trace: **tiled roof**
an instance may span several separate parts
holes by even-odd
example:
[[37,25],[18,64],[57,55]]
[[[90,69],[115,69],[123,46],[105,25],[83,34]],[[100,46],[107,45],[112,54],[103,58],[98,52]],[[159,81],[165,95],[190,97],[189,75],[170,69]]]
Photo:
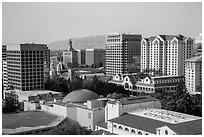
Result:
[[[178,40],[185,40],[189,37],[186,37],[182,35],[178,34],[179,35],[157,35],[159,36],[165,41],[170,41],[174,38],[176,37]],[[152,36],[148,38],[148,41],[152,41],[158,36]]]
[[176,124],[174,125],[172,124],[168,125],[169,129],[170,128],[178,134],[181,135],[193,135],[202,134],[202,120],[200,119],[192,121]]
[[192,62],[202,62],[202,56],[197,56],[190,58],[185,60],[185,61]]
[[148,38],[148,41],[152,41],[157,37],[155,36],[150,36],[152,37]]
[[201,134],[202,132],[202,119],[200,119],[192,121],[185,122],[177,124],[172,124],[154,119],[152,119],[136,115],[126,113],[120,116],[121,117],[114,118],[110,120],[109,121],[123,125],[134,128],[149,132],[155,134],[156,134],[156,128],[161,128],[159,127],[167,126],[175,132],[180,135],[192,135]]

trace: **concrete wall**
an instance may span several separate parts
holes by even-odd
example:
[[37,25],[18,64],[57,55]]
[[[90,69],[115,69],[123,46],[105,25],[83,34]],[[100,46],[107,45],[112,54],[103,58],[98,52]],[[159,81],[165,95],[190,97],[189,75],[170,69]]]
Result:
[[27,111],[36,110],[36,103],[26,102],[25,100],[24,105],[24,111]]
[[105,122],[105,109],[103,108],[97,108],[97,109],[93,111],[93,128],[95,128],[95,125],[101,123]]
[[86,64],[90,66],[93,64],[94,64],[94,51],[89,50],[91,51],[86,50],[86,58],[85,56],[86,60]]
[[78,106],[77,111],[77,121],[83,126],[85,126],[92,129],[94,128],[93,123],[93,111],[87,109],[79,108]]
[[68,107],[67,112],[67,117],[73,120],[77,121],[77,108],[75,107]]
[[104,101],[96,100],[88,100],[86,106],[87,104],[87,108],[92,109],[92,108],[105,107],[105,105]]
[[58,115],[63,116],[67,116],[67,107],[54,104],[52,106],[44,105],[41,104],[41,110],[46,111],[46,112]]

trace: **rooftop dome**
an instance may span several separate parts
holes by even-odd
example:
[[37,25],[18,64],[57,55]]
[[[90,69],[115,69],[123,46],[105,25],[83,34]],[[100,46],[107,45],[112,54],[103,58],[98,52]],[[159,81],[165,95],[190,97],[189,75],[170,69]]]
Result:
[[87,102],[85,101],[95,99],[99,98],[99,94],[98,96],[95,92],[85,89],[79,89],[81,90],[77,90],[73,91],[65,96],[63,99],[63,101],[70,102],[78,103]]

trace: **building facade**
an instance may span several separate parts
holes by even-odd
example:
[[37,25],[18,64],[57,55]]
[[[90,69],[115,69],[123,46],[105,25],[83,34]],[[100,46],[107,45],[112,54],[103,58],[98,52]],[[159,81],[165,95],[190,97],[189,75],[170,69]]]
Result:
[[6,45],[2,45],[2,61],[6,61],[7,53],[7,46]]
[[69,42],[69,46],[68,50],[64,51],[63,52],[63,63],[66,67],[70,68],[73,67],[77,67],[78,65],[78,55],[77,51],[73,49],[72,44],[71,38]]
[[77,50],[78,52],[78,64],[81,65],[85,65],[86,63],[86,50]]
[[105,66],[105,51],[106,53],[105,49],[99,49],[93,48],[95,49],[86,49],[86,64],[89,66],[100,67]]
[[156,76],[152,77],[143,75],[140,80],[140,78],[138,78],[137,74],[126,74],[124,75],[116,75],[109,81],[107,82],[110,83],[120,85],[124,87],[124,89],[135,92],[138,92],[153,93],[158,91],[163,92],[176,92],[180,82],[181,82],[184,80],[184,76]]
[[150,70],[154,70],[158,71],[162,75],[174,75],[172,76],[180,75],[184,75],[184,60],[189,58],[192,57],[193,47],[193,41],[190,37],[186,37],[181,35],[160,35],[156,36],[153,36],[149,38],[143,38],[141,42],[141,71]]
[[111,77],[117,74],[131,73],[138,72],[139,72],[140,57],[141,47],[141,42],[142,36],[140,35],[135,34],[119,33],[110,33],[112,34],[108,34],[106,38],[106,75],[109,77]]
[[[202,88],[202,56],[195,56],[195,57],[187,59],[186,61],[185,59],[185,84],[187,89],[190,94],[194,94],[198,93],[196,91],[198,87]],[[198,94],[200,94],[199,92]]]
[[30,44],[11,45],[7,45],[7,81],[8,85],[3,85],[6,86],[11,86],[15,89],[21,90],[26,91],[24,90],[44,89],[44,59],[45,61],[44,52],[44,44],[35,44]]

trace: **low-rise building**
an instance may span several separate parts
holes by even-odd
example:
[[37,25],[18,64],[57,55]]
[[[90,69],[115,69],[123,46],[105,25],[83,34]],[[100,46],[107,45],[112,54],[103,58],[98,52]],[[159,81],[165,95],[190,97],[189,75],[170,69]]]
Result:
[[140,79],[137,77],[137,74],[126,74],[124,75],[115,75],[112,80],[109,81],[109,83],[118,84],[116,85],[121,85],[125,88],[123,89],[129,90],[135,92],[140,92],[151,93],[157,91],[176,91],[177,89],[178,83],[185,79],[184,78],[183,76],[155,76],[157,77],[145,76],[144,78]]
[[172,92],[177,91],[177,88],[180,82],[183,81],[184,77],[182,76],[166,76],[150,77],[149,76],[139,81],[135,84],[135,91],[140,92],[150,93],[158,91],[168,91],[166,92],[170,91]]
[[202,134],[202,117],[194,116],[176,112],[160,109],[137,109],[139,110],[132,111],[124,114],[118,117],[113,118],[109,120],[108,121],[106,126],[98,125],[96,126],[96,130],[104,130],[109,132],[112,133],[120,135],[197,135]]
[[62,101],[45,104],[40,104],[42,110],[56,115],[66,116],[67,117],[78,122],[83,126],[87,127],[93,130],[94,129],[96,124],[103,123],[105,120],[105,102],[102,100],[96,100],[100,97],[97,94],[89,90],[83,89],[79,90],[77,90],[73,91],[65,96]]
[[138,97],[132,96],[134,97],[130,97],[118,99],[112,101],[108,101],[106,106],[105,109],[105,122],[116,117],[118,117],[124,114],[124,113],[139,109],[144,108],[161,108],[161,104],[159,100],[153,97],[149,96],[142,96]]
[[28,91],[12,90],[4,90],[4,94],[5,98],[8,97],[12,97],[17,104],[17,102],[21,102],[28,101],[26,102],[37,101],[51,99],[52,99],[60,98],[61,97],[61,93],[60,92],[56,92],[48,90],[36,90]]

